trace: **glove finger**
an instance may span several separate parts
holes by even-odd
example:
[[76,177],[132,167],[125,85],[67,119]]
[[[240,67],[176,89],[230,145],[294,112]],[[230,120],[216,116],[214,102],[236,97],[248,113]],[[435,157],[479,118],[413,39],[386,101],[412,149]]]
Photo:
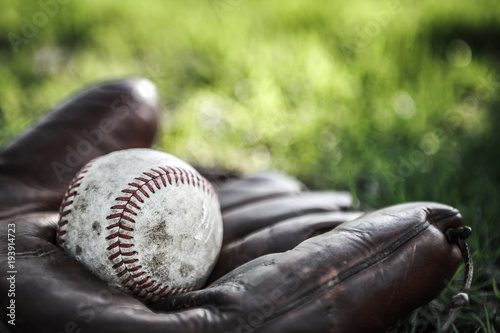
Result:
[[171,311],[187,306],[219,309],[219,315],[213,320],[218,322],[220,332],[383,332],[402,316],[438,296],[457,269],[461,259],[460,251],[457,245],[448,243],[443,231],[464,225],[457,211],[448,206],[434,203],[414,203],[396,206],[368,214],[353,221],[347,222],[326,233],[309,239],[287,252],[263,256],[235,269],[203,290],[175,296],[155,304],[153,308]]
[[32,128],[23,133],[0,152],[0,217],[7,217],[17,213],[38,210],[56,210],[71,179],[87,162],[96,157],[116,150],[137,147],[150,147],[158,130],[158,121],[160,105],[158,95],[153,84],[145,79],[132,78],[93,86],[68,99],[45,116]]
[[307,239],[318,235],[334,228],[347,221],[351,221],[364,214],[361,212],[325,212],[305,215],[288,219],[257,231],[224,246],[222,250],[218,261],[210,277],[207,282],[207,285],[214,281],[225,274],[251,260],[267,254],[274,253],[284,252],[293,248]]
[[254,202],[280,196],[285,196],[299,193],[306,188],[298,181],[285,174],[275,171],[253,174],[240,179],[231,181],[221,186],[218,193],[221,209],[223,213],[227,211],[247,205]]
[[264,201],[260,201],[225,211],[222,216],[224,224],[224,239],[223,244],[228,244],[257,230],[292,217],[319,212],[346,211],[352,206],[352,196],[347,192],[303,192],[292,196],[287,196],[268,199]]

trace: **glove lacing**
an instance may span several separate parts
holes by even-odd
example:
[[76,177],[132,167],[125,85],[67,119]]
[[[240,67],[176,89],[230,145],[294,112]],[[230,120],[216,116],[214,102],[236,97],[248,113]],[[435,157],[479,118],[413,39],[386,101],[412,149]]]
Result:
[[465,263],[465,275],[461,291],[450,299],[451,306],[448,318],[444,324],[438,332],[439,333],[446,333],[465,306],[469,305],[469,297],[467,293],[469,290],[471,285],[473,273],[473,264],[470,249],[468,245],[464,240],[469,237],[471,233],[471,227],[460,227],[458,228],[451,228],[445,231],[445,235],[449,243],[456,243],[460,250]]

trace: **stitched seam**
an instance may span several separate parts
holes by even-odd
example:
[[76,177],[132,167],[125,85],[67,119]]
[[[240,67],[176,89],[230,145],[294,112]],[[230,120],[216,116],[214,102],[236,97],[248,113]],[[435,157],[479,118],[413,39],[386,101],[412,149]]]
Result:
[[141,176],[134,178],[133,182],[128,183],[129,186],[121,191],[125,195],[115,198],[116,204],[110,208],[114,211],[106,217],[110,224],[105,228],[110,231],[106,239],[114,241],[106,249],[111,252],[109,257],[118,276],[122,279],[121,284],[125,286],[135,294],[147,300],[154,301],[165,296],[189,291],[200,288],[202,286],[187,286],[187,288],[170,288],[159,283],[150,276],[146,276],[136,257],[137,252],[133,250],[133,234],[135,222],[134,217],[140,209],[141,204],[157,191],[172,185],[190,185],[201,189],[217,199],[213,186],[204,178],[184,169],[176,167],[160,167],[143,172]]
[[56,238],[57,244],[63,244],[65,241],[67,231],[66,230],[68,222],[67,215],[71,213],[72,209],[72,205],[75,197],[78,193],[77,189],[79,188],[84,177],[96,159],[93,159],[86,164],[75,176],[72,180],[62,200],[59,210],[59,221],[57,227]]

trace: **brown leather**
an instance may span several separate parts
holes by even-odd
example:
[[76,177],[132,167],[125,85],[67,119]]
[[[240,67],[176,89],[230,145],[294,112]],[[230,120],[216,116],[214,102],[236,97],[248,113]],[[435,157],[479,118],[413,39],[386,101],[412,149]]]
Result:
[[[284,252],[291,249],[309,238],[316,236],[332,229],[347,221],[360,217],[364,213],[358,212],[327,212],[308,214],[296,217],[290,218],[255,231],[250,233],[244,237],[227,244],[223,248],[221,252],[221,256],[229,258],[232,260],[219,260],[216,265],[207,283],[213,282],[225,274],[251,260],[267,254],[274,253]],[[291,199],[289,202],[289,210],[292,211],[296,205]],[[295,197],[296,202],[300,201],[301,197]]]
[[47,210],[57,210],[65,190],[72,178],[89,160],[112,151],[128,148],[141,147],[150,147],[157,133],[160,104],[156,89],[150,81],[138,77],[96,85],[79,93],[58,106],[3,149],[0,155],[0,183],[2,187],[0,194],[0,217],[7,217],[21,212]]
[[224,227],[224,236],[223,243],[227,244],[249,233],[261,228],[292,217],[310,213],[334,211],[346,211],[352,206],[352,198],[348,192],[340,192],[326,191],[324,192],[301,192],[294,196],[282,196],[265,200],[259,201],[252,205],[247,205],[223,211]]
[[224,212],[246,205],[251,202],[300,193],[303,190],[305,190],[305,186],[296,180],[280,172],[273,171],[271,172],[263,172],[249,175],[226,183],[219,191],[221,210]]
[[[144,89],[151,85],[140,79],[128,79],[103,84],[84,91],[60,106],[0,152],[0,308],[7,309],[10,284],[6,275],[9,229],[15,229],[15,282],[16,326],[8,325],[6,316],[2,315],[0,328],[19,332],[250,332],[381,332],[404,314],[436,297],[459,266],[460,251],[445,240],[443,230],[463,225],[460,215],[450,207],[434,203],[416,203],[397,206],[365,215],[346,223],[360,213],[341,213],[352,205],[348,193],[326,192],[304,192],[297,181],[280,175],[254,176],[220,188],[221,202],[229,203],[224,208],[224,223],[228,236],[218,263],[223,270],[214,272],[212,279],[229,272],[202,290],[169,297],[157,303],[147,305],[108,286],[55,245],[55,233],[58,215],[55,211],[70,179],[89,159],[113,150],[150,145],[157,131],[159,103],[155,89]],[[94,129],[101,129],[102,139],[89,146],[81,142],[91,140],[88,135]],[[54,162],[66,165],[65,173],[55,173]],[[119,104],[130,93],[137,103]],[[69,153],[85,146],[88,152],[77,156]],[[113,131],[103,131],[110,123],[102,125],[105,118],[112,123]],[[117,105],[128,117],[121,117]]]

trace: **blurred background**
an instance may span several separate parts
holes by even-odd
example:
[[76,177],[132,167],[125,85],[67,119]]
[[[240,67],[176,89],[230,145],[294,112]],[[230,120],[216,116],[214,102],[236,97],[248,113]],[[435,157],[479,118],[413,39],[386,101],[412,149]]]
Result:
[[[0,145],[5,144],[61,100],[90,84],[128,76],[148,77],[158,87],[163,103],[163,131],[155,147],[174,154],[194,164],[245,172],[278,169],[293,175],[315,190],[330,189],[348,190],[360,200],[362,209],[369,210],[407,201],[437,201],[457,207],[474,232],[470,240],[476,267],[471,306],[457,320],[459,332],[495,332],[500,296],[496,283],[499,277],[498,218],[499,212],[500,159],[498,145],[500,137],[500,19],[499,1],[344,1],[314,2],[302,0],[239,0],[171,1],[167,2],[42,0],[37,2],[0,2]],[[404,319],[393,331],[426,332],[446,319],[448,298],[460,288],[462,269],[440,298]]]

